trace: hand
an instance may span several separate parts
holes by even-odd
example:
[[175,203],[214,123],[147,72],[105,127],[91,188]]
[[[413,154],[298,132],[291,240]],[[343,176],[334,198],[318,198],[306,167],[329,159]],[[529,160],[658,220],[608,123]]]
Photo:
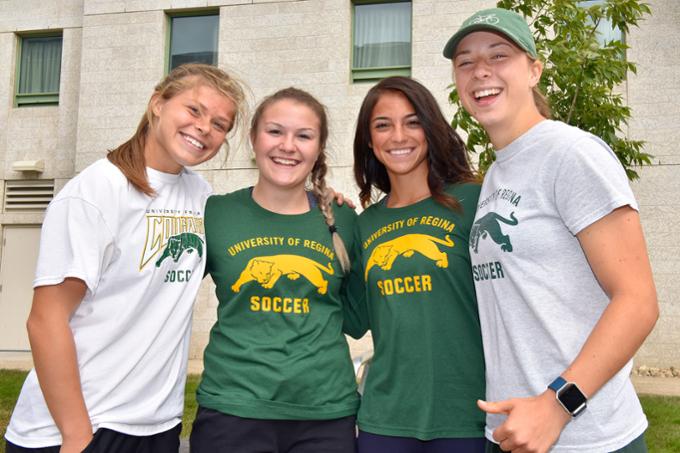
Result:
[[498,442],[503,451],[515,453],[546,453],[558,439],[563,428],[571,420],[571,416],[559,405],[552,390],[547,390],[542,394],[534,397],[524,398],[518,398],[495,402],[478,401],[479,408],[487,413],[500,414],[506,414],[507,418],[493,433],[494,440]]
[[332,189],[331,189],[335,200],[338,205],[341,206],[346,202],[346,203],[351,209],[355,209],[356,207],[354,203],[351,199],[345,199],[343,194],[339,192],[337,192]]
[[77,436],[62,437],[62,444],[60,449],[60,453],[82,453],[87,447],[93,439],[93,435],[90,429],[89,434],[85,433],[76,437]]

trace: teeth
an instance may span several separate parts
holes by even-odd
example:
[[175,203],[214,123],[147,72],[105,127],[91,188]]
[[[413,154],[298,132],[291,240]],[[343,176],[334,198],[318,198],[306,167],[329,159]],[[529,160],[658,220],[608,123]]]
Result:
[[275,163],[285,165],[292,166],[297,165],[298,161],[291,159],[282,158],[278,157],[272,157],[272,159]]
[[403,155],[407,154],[411,152],[411,148],[407,148],[405,149],[394,149],[389,151],[390,154],[395,155]]
[[184,135],[185,140],[195,147],[202,150],[204,147],[204,145],[202,143],[187,135]]
[[475,99],[479,99],[483,97],[499,94],[501,90],[497,88],[489,88],[491,89],[486,89],[474,92]]

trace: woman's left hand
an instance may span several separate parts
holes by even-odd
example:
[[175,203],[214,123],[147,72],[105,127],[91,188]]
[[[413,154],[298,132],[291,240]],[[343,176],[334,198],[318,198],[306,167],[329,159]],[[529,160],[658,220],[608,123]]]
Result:
[[337,192],[331,188],[330,190],[332,191],[333,197],[338,205],[341,206],[345,203],[352,209],[355,209],[356,207],[355,203],[350,199],[348,198],[346,199],[342,193],[338,192]]
[[552,390],[546,390],[543,394],[534,397],[510,399],[498,402],[478,401],[478,406],[487,413],[500,414],[506,414],[507,418],[493,433],[493,437],[503,451],[515,453],[547,453],[558,439],[565,425],[571,420],[571,416],[559,405]]

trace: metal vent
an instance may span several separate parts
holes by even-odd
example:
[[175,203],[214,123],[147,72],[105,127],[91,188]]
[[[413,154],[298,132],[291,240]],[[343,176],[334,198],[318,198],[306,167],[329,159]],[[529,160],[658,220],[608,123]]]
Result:
[[4,210],[7,212],[32,211],[37,211],[46,209],[54,194],[54,180],[7,180],[5,187]]

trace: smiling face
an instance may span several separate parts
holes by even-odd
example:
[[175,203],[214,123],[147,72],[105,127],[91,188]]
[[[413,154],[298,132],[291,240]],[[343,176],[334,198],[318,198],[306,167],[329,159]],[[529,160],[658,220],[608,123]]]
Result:
[[256,161],[259,171],[259,177],[257,185],[262,189],[274,188],[279,189],[295,189],[304,190],[305,184],[320,153],[320,120],[313,110],[306,105],[291,99],[284,98],[267,105],[259,119],[255,130],[251,131],[251,139]]
[[486,130],[496,148],[502,148],[542,119],[535,104],[532,91],[539,81],[542,70],[540,61],[530,59],[526,53],[501,35],[491,32],[479,31],[468,34],[458,45],[453,58],[453,70],[456,86],[463,106]]
[[232,126],[236,112],[236,107],[232,101],[212,87],[198,83],[192,87],[182,91],[170,99],[152,98],[151,107],[154,118],[144,152],[146,165],[156,170],[168,173],[179,173],[184,166],[195,166],[212,158],[219,150]]
[[406,176],[418,178],[418,183],[426,183],[428,171],[427,156],[428,147],[424,130],[413,106],[402,93],[395,91],[387,91],[381,94],[372,112],[370,123],[370,145],[377,160],[384,165],[391,181],[395,178]]

